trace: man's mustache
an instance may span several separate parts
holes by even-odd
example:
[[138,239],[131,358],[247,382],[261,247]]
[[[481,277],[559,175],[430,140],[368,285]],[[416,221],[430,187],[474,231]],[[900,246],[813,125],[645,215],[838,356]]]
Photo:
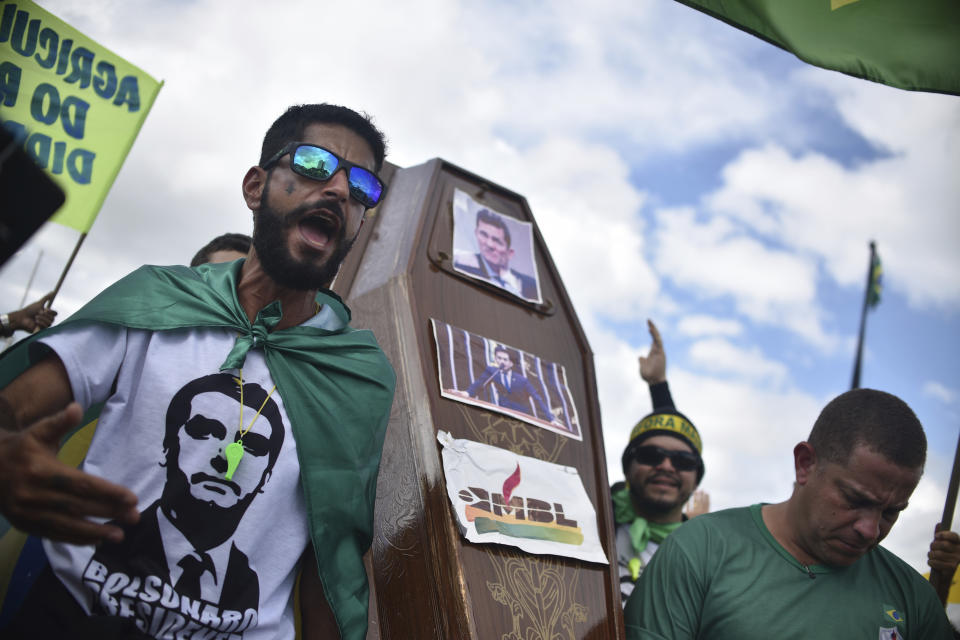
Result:
[[646,479],[645,484],[649,484],[655,481],[660,480],[665,480],[680,487],[681,483],[680,478],[676,475],[673,474],[660,472],[650,476]]
[[301,205],[290,211],[284,217],[284,224],[295,224],[306,212],[320,209],[324,209],[337,216],[339,222],[340,236],[344,233],[346,221],[344,212],[338,199],[326,199]]
[[231,489],[235,496],[239,497],[241,492],[240,487],[235,483],[224,478],[214,476],[201,472],[197,472],[190,476],[190,482],[194,485],[203,482],[213,482],[224,485]]

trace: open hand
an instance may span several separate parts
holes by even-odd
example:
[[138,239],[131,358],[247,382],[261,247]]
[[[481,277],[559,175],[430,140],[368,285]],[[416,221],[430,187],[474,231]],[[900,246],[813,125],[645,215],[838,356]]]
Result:
[[20,431],[5,431],[0,434],[0,510],[16,528],[27,533],[56,540],[78,544],[95,544],[105,539],[116,543],[123,539],[123,530],[116,525],[95,523],[87,518],[98,517],[133,524],[139,520],[136,495],[125,488],[64,464],[56,458],[57,447],[62,437],[78,424],[82,416],[80,404],[72,403],[63,410],[43,418]]

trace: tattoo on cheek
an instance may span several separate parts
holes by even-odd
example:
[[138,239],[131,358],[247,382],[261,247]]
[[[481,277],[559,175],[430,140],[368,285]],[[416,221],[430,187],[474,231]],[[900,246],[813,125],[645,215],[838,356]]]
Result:
[[286,193],[288,194],[292,194],[295,188],[294,184],[291,182],[290,184],[289,182],[285,188]]

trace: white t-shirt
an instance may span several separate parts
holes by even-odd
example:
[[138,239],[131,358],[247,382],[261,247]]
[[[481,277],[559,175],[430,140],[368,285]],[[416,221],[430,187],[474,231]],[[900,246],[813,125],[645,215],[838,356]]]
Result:
[[[159,638],[241,638],[249,640],[294,636],[292,590],[300,558],[310,539],[295,444],[280,395],[274,387],[261,350],[251,349],[242,370],[244,404],[239,403],[239,371],[218,372],[238,335],[231,330],[203,328],[155,332],[98,325],[67,328],[42,340],[60,356],[69,375],[74,397],[84,408],[107,398],[82,470],[130,488],[139,498],[140,523],[128,531],[122,545],[81,546],[43,541],[55,572],[86,611],[135,618],[142,631]],[[230,481],[225,480],[224,447],[250,426],[243,438],[244,453]],[[321,313],[310,324],[323,320]]]
[[[635,587],[635,581],[632,576],[629,567],[629,561],[636,556],[630,534],[631,523],[621,523],[616,525],[616,544],[621,594],[621,603],[624,607]],[[639,556],[641,573],[648,564],[659,547],[659,544],[651,540]]]

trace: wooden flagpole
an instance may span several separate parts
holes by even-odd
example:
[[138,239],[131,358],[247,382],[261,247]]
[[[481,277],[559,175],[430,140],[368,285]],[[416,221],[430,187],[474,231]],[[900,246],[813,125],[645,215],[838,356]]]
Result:
[[[954,510],[958,495],[958,487],[960,487],[960,436],[958,442],[952,471],[942,518],[937,530],[950,530],[954,514]],[[936,590],[941,602],[945,606],[953,577],[952,573],[931,569],[930,576],[930,581]]]
[[49,300],[46,305],[46,308],[50,308],[63,283],[68,271],[72,265],[77,254],[83,242],[87,236],[87,232],[83,232],[80,237],[62,273],[61,274]]
[[875,242],[871,240],[870,245],[870,257],[867,275],[867,281],[862,308],[858,340],[853,374],[851,386],[851,390],[859,388],[860,380],[862,352],[864,339],[866,318],[869,306],[870,295],[873,278],[873,272],[876,250]]
[[22,309],[26,304],[31,287],[44,253],[42,249],[41,249],[33,267],[24,291],[21,302],[18,308]]

